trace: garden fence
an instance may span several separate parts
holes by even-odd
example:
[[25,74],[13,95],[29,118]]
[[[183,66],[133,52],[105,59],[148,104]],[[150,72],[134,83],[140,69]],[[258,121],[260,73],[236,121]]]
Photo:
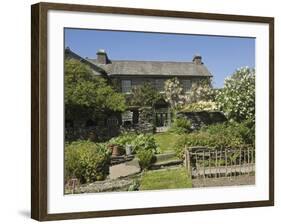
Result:
[[185,164],[187,168],[188,174],[190,176],[193,178],[209,178],[230,177],[234,177],[242,175],[249,175],[254,174],[255,170],[255,150],[252,146],[244,145],[244,146],[228,148],[220,148],[198,147],[185,147]]

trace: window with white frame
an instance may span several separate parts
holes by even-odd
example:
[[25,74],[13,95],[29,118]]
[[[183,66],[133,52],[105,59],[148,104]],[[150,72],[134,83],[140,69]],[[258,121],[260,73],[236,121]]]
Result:
[[122,84],[121,82],[122,88],[122,92],[125,93],[130,93],[132,88],[131,81],[132,80],[122,80]]
[[191,88],[191,80],[185,79],[183,80],[182,81],[183,91],[186,92],[190,92]]

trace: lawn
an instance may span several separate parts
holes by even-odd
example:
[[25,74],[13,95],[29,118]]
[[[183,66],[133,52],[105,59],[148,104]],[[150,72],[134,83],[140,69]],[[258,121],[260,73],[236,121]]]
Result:
[[154,138],[155,138],[157,144],[159,145],[160,151],[161,152],[173,151],[173,147],[180,137],[180,135],[175,133],[165,132],[161,133],[158,133],[154,134]]
[[168,189],[187,188],[191,188],[192,184],[191,179],[187,177],[187,175],[185,167],[181,167],[177,169],[168,169],[152,171],[148,171],[144,173],[140,182],[140,190],[153,190]]

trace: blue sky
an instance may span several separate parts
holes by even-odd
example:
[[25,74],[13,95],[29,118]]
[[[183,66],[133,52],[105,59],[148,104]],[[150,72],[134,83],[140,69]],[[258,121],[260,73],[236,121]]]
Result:
[[214,87],[223,87],[223,83],[225,78],[233,73],[236,69],[244,66],[255,67],[255,38],[227,37],[198,35],[166,34],[135,32],[111,31],[78,29],[65,29],[65,47],[68,46],[73,51],[83,57],[96,58],[96,53],[98,49],[105,49],[109,57],[113,60],[144,60],[167,61],[192,61],[194,54],[200,54],[204,63],[213,75]]

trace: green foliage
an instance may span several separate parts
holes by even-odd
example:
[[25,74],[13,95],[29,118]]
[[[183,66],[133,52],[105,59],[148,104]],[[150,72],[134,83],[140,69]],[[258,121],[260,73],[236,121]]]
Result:
[[153,136],[154,135],[146,134],[140,134],[138,135],[129,133],[126,133],[114,138],[109,141],[110,144],[116,144],[124,148],[126,144],[127,145],[131,145],[132,147],[132,153],[136,154],[139,160],[139,163],[142,169],[145,169],[149,167],[153,160],[154,156],[154,154],[158,153],[158,146]]
[[251,120],[253,124],[255,121],[255,70],[247,67],[236,70],[232,76],[226,79],[224,84],[224,88],[223,88],[217,92],[216,100],[218,104],[220,110],[224,112],[227,118],[240,122],[246,120]]
[[133,152],[136,152],[139,160],[140,167],[143,169],[145,169],[149,167],[153,161],[154,155],[154,154],[158,152],[158,148],[155,140],[153,136],[148,134],[140,134],[136,136],[132,143],[133,148]]
[[129,97],[128,95],[128,104],[132,106],[142,106],[140,107],[146,106],[150,106],[152,107],[158,100],[162,99],[162,97],[154,87],[149,83],[144,83],[143,85],[137,86],[132,89],[132,93]]
[[133,140],[135,139],[137,135],[134,133],[122,133],[122,134],[118,136],[111,139],[110,139],[109,143],[111,144],[115,144],[120,146],[131,145],[132,145]]
[[131,142],[133,148],[133,152],[137,152],[141,150],[149,150],[156,154],[157,152],[158,154],[158,147],[154,138],[153,135],[149,134],[139,134],[133,139],[132,144]]
[[171,132],[173,132],[179,134],[190,132],[191,128],[191,123],[188,119],[181,117],[177,118],[173,121],[173,122],[170,129],[168,130]]
[[117,137],[113,138],[108,142],[111,144],[116,144],[120,146],[125,147],[125,145],[131,145],[132,147],[132,153],[136,153],[140,150],[144,149],[145,150],[150,150],[154,153],[157,153],[158,151],[158,147],[154,138],[153,135],[149,134],[139,134],[139,135],[132,133],[123,133],[123,134]]
[[144,169],[149,168],[149,167],[153,161],[154,155],[154,154],[151,148],[147,149],[142,148],[137,151],[137,156],[139,160],[139,164],[142,169]]
[[109,171],[110,160],[110,156],[109,152],[107,148],[104,144],[95,144],[89,141],[76,141],[66,145],[65,148],[65,178],[67,179],[76,177],[75,178],[79,179],[80,183],[93,182],[93,181],[102,180],[108,175]]
[[192,182],[191,178],[187,176],[186,167],[181,167],[183,168],[173,169],[164,169],[163,171],[159,170],[155,171],[150,171],[144,172],[144,174],[140,182],[140,190],[155,190],[168,189],[187,188],[191,188],[192,186]]
[[154,136],[156,143],[158,146],[160,152],[164,152],[171,151],[174,149],[174,146],[177,142],[180,137],[180,135],[176,133],[168,132],[163,132],[161,133],[155,133]]
[[202,146],[219,148],[232,147],[237,147],[243,145],[248,145],[246,144],[254,145],[255,136],[254,132],[254,128],[249,126],[251,125],[247,122],[240,123],[234,122],[228,122],[230,123],[216,124],[205,127],[198,131],[190,133],[191,134],[182,135],[175,147],[175,150],[180,158],[183,156],[184,148],[185,146],[189,147],[196,146]]
[[128,187],[128,191],[138,191],[140,184],[139,180],[137,179],[135,179],[132,184]]
[[109,85],[105,79],[100,77],[94,76],[90,68],[86,65],[76,60],[71,59],[65,61],[65,94],[66,116],[67,119],[74,119],[78,117],[84,117],[89,116],[95,112],[99,112],[103,113],[109,111],[124,111],[126,107],[125,104],[125,99],[123,95],[117,92]]

